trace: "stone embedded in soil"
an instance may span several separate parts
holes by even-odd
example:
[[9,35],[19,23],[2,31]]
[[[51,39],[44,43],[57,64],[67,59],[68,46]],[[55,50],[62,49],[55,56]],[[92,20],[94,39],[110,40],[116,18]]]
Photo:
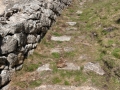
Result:
[[73,26],[77,24],[77,22],[66,22],[68,25]]
[[50,53],[51,52],[52,53],[56,53],[69,52],[74,51],[74,48],[70,47],[65,47],[63,48],[58,47],[51,49]]
[[91,86],[82,86],[75,89],[76,90],[100,90],[96,88]]
[[78,66],[73,63],[66,63],[66,67],[62,68],[58,68],[60,69],[65,70],[80,70],[80,66]]
[[56,85],[42,85],[40,86],[35,88],[34,90],[100,90],[95,87],[91,86],[82,86],[78,87],[74,86],[70,86]]
[[10,80],[10,72],[7,70],[2,70],[1,74],[0,75],[1,80],[2,79],[1,81],[1,85],[3,85],[7,84]]
[[60,53],[62,50],[62,48],[54,48],[49,51],[52,53]]
[[100,75],[104,75],[106,73],[104,71],[99,64],[100,63],[93,63],[89,62],[84,65],[84,70],[85,72],[90,71],[92,71]]
[[52,35],[51,40],[56,41],[70,41],[71,37],[72,36],[53,36]]
[[79,56],[78,60],[89,60],[91,57],[86,54],[83,54]]
[[82,14],[83,12],[79,10],[75,13],[78,15]]
[[51,71],[50,67],[49,69],[50,64],[46,64],[42,66],[37,69],[38,72],[45,71]]

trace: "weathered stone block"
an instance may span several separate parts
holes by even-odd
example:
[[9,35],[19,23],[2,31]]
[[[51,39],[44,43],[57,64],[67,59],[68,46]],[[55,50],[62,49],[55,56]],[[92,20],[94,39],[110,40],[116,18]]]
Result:
[[17,46],[17,40],[15,39],[11,36],[6,36],[3,40],[1,47],[1,53],[3,54],[7,54],[12,52],[16,50]]
[[10,68],[14,67],[18,59],[16,54],[12,53],[10,53],[7,58],[7,59],[9,63],[9,68]]

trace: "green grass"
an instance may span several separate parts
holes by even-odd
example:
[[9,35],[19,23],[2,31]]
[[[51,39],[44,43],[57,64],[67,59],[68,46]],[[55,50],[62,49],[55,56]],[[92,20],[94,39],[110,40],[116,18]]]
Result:
[[58,53],[52,53],[53,58],[57,58],[58,60],[60,58],[60,54]]
[[57,32],[54,32],[53,35],[56,36],[61,36],[63,35]]
[[73,58],[74,57],[76,52],[74,51],[70,52],[67,52],[62,55],[66,58]]
[[60,83],[62,81],[59,77],[55,77],[52,79],[52,83],[55,84]]
[[113,50],[112,55],[117,58],[120,59],[120,48],[117,48]]
[[35,81],[31,81],[29,84],[30,87],[33,88],[41,85],[43,83],[39,80],[33,80]]
[[27,82],[18,82],[14,84],[18,86],[20,86],[18,87],[25,88],[27,86]]
[[39,66],[39,64],[30,64],[28,65],[24,65],[24,69],[23,67],[24,71],[28,72],[32,72],[36,70]]
[[64,81],[64,85],[70,85],[69,81]]

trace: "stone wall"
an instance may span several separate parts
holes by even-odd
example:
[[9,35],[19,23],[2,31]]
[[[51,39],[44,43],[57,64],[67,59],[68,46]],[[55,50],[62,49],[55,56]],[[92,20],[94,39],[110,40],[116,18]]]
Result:
[[[22,63],[23,65],[24,59],[29,55],[27,54],[31,54],[35,48],[36,48],[38,43],[39,43],[51,26],[53,22],[55,22],[56,17],[59,16],[62,10],[71,3],[72,0],[15,0],[11,0],[11,3],[7,4],[6,5],[6,9],[3,4],[2,8],[3,6],[5,9],[5,10],[0,12],[0,87],[1,87],[7,84],[11,79],[11,73],[22,68]],[[10,0],[6,0],[9,1],[10,3]],[[4,3],[6,2],[4,1],[3,1]],[[1,3],[2,0],[0,2]]]

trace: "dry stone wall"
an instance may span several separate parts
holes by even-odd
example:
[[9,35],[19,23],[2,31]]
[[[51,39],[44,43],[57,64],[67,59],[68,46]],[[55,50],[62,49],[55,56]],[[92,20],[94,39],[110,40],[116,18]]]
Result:
[[42,41],[41,40],[44,36],[51,26],[53,22],[55,22],[56,17],[60,15],[62,10],[71,3],[72,0],[15,0],[17,1],[11,0],[12,4],[7,5],[4,11],[0,12],[0,87],[1,87],[8,83],[11,79],[11,73],[22,68],[22,63],[23,65],[24,60],[37,46],[38,42]]

